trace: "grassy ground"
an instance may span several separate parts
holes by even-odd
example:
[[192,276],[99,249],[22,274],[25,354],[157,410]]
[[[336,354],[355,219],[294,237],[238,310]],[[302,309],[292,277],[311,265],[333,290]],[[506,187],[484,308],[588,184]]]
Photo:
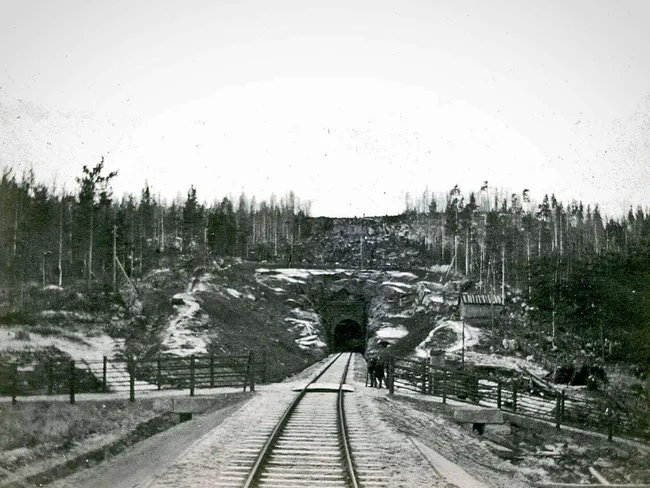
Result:
[[86,402],[73,405],[60,402],[29,402],[14,404],[0,404],[0,466],[3,470],[14,471],[20,467],[40,459],[47,454],[66,452],[76,445],[94,437],[109,434],[122,435],[132,430],[137,426],[160,415],[153,410],[152,400],[133,403],[112,400],[100,402]]

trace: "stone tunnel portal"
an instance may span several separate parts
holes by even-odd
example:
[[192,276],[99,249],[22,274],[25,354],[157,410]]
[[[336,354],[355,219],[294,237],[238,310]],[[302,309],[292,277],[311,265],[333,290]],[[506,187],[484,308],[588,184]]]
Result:
[[334,328],[332,336],[332,340],[333,352],[356,352],[365,353],[365,334],[363,328],[357,321],[346,319],[338,323]]

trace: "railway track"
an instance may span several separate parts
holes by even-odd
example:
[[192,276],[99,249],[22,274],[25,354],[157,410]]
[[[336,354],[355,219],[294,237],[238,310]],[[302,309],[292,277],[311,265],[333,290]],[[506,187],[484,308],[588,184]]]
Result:
[[356,424],[354,408],[351,414],[345,412],[344,391],[350,389],[345,383],[349,368],[354,361],[353,354],[343,353],[337,356],[299,392],[286,409],[279,416],[277,412],[265,412],[264,418],[272,419],[262,423],[254,434],[243,439],[231,464],[222,471],[214,486],[221,487],[265,488],[324,487],[343,487],[347,488],[366,487],[378,488],[386,485],[380,473],[382,466],[373,462],[372,444],[364,431],[353,425],[349,428],[348,423]]

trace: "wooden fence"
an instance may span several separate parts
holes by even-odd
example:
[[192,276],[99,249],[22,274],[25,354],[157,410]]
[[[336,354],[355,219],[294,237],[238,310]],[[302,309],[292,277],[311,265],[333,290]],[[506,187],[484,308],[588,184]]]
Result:
[[420,360],[392,357],[389,363],[389,378],[391,391],[398,388],[441,397],[444,404],[449,399],[481,406],[495,408],[533,418],[554,422],[557,428],[566,425],[607,433],[611,440],[612,435],[638,437],[650,440],[650,408],[643,410],[626,409],[613,400],[580,398],[568,395],[563,391],[547,389],[531,388],[529,382],[510,379],[506,380],[486,376],[482,377],[446,367],[435,366],[425,359]]
[[74,404],[76,393],[100,393],[126,391],[130,391],[130,400],[135,401],[135,391],[178,389],[189,389],[190,396],[194,396],[195,389],[203,388],[236,387],[254,391],[256,380],[266,380],[266,360],[258,361],[252,351],[243,355],[194,355],[186,357],[170,356],[161,356],[151,359],[129,359],[123,360],[103,358],[96,360],[86,360],[80,361],[56,359],[48,359],[25,366],[20,366],[16,363],[0,362],[0,396],[11,396],[13,403],[23,396],[66,394],[70,396],[70,402]]

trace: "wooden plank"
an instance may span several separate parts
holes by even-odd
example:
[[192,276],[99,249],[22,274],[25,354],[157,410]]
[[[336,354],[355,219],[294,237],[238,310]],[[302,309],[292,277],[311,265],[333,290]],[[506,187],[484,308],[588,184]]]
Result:
[[611,485],[595,468],[591,467],[588,468],[590,472],[601,484],[606,485]]
[[533,486],[540,488],[608,488],[650,488],[650,484],[592,484],[570,483],[533,483]]

